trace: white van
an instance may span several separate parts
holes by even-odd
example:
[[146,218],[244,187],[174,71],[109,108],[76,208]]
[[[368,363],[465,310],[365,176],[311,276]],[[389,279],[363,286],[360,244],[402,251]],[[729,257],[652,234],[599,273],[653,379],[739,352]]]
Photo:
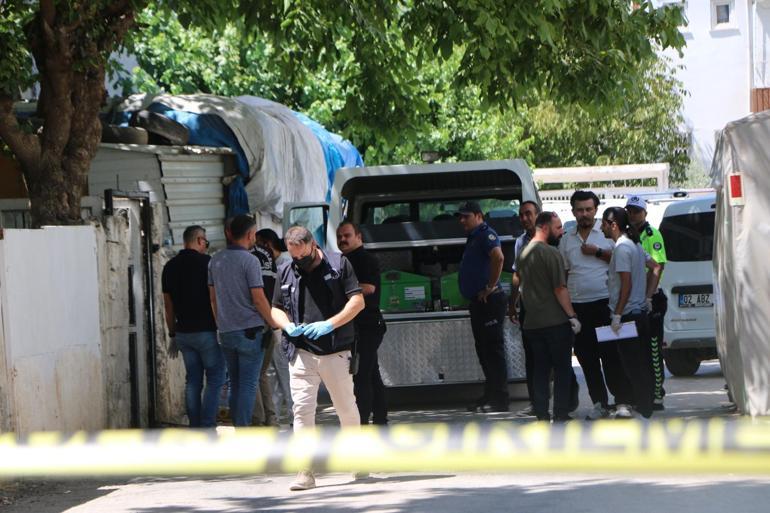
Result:
[[673,202],[667,206],[659,227],[664,239],[668,261],[660,284],[668,299],[668,309],[664,322],[664,358],[668,369],[674,376],[691,376],[697,371],[702,360],[717,358],[713,296],[713,269],[712,264],[716,197],[714,193],[699,197]]
[[[457,272],[467,238],[456,216],[459,205],[468,199],[480,202],[488,223],[498,232],[505,258],[503,271],[510,271],[513,260],[514,238],[522,232],[517,215],[519,206],[524,201],[541,202],[530,170],[523,160],[513,160],[417,165],[383,166],[341,169],[335,174],[331,204],[290,204],[285,207],[284,230],[295,223],[308,227],[326,247],[336,252],[336,227],[345,218],[361,226],[365,249],[378,258],[383,276],[382,286],[384,299],[381,303],[388,329],[379,352],[380,371],[386,385],[395,387],[478,383],[485,380],[476,355],[467,307],[457,302]],[[504,329],[509,382],[525,378],[524,357],[518,328],[506,319]],[[388,304],[388,286],[394,292],[396,303]],[[402,281],[388,285],[390,275]],[[509,273],[500,280],[505,284],[510,283]],[[395,304],[407,307],[389,308]]]

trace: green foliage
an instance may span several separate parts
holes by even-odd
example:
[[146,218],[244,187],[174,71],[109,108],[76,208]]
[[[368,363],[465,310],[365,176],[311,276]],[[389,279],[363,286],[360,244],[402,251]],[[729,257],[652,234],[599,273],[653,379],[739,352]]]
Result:
[[533,141],[531,149],[536,167],[548,167],[668,162],[671,166],[670,180],[673,184],[683,182],[689,162],[687,137],[680,129],[685,124],[681,114],[683,91],[665,62],[659,61],[646,65],[640,87],[633,89],[634,94],[627,96],[622,104],[615,108],[597,112],[585,109],[577,105],[560,105],[551,100],[542,101],[532,107],[523,110],[521,120],[527,134]]
[[0,61],[0,93],[16,98],[20,92],[28,88],[34,82],[34,76],[32,72],[32,56],[26,42],[24,28],[34,15],[34,10],[30,2],[16,1],[0,2],[0,49],[2,49],[2,57]]

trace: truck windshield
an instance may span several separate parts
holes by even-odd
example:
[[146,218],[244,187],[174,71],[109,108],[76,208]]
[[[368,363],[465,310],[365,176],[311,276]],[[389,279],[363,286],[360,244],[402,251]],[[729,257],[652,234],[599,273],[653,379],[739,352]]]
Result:
[[663,236],[668,260],[681,262],[702,261],[712,261],[713,251],[714,225],[715,216],[714,212],[702,212],[666,217],[660,223],[660,231]]

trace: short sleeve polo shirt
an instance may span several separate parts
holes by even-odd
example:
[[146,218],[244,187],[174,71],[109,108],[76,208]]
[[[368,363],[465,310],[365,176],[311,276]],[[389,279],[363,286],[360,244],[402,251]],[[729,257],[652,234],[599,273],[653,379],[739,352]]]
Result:
[[607,278],[608,264],[603,260],[593,255],[582,254],[581,247],[584,243],[595,245],[604,251],[611,252],[615,246],[612,240],[605,237],[600,228],[600,222],[596,222],[585,241],[581,237],[578,231],[578,226],[565,232],[559,244],[559,250],[564,258],[564,262],[568,277],[567,283],[570,296],[573,303],[584,303],[596,301],[608,298]]
[[459,285],[461,294],[467,299],[472,299],[487,286],[490,274],[490,253],[496,248],[502,246],[497,233],[484,222],[469,233],[459,270]]

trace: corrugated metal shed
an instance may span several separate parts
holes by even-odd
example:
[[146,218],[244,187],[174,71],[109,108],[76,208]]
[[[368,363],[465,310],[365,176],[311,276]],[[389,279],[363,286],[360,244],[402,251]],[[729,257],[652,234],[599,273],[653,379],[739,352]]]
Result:
[[100,148],[92,163],[89,175],[89,195],[103,197],[105,189],[111,188],[126,191],[142,191],[151,193],[151,201],[164,203],[164,244],[179,248],[182,244],[182,234],[185,228],[192,224],[198,224],[206,228],[208,238],[214,246],[224,246],[225,192],[223,185],[224,178],[235,173],[234,153],[226,148],[182,147],[104,143]]

